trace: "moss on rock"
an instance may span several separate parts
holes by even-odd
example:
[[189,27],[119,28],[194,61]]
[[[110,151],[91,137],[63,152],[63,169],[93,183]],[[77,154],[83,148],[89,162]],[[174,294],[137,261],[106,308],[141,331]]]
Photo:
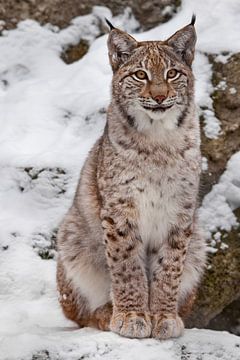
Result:
[[208,325],[209,321],[221,312],[228,305],[240,297],[240,240],[239,236],[240,232],[240,227],[239,227],[228,233],[223,232],[222,235],[224,241],[228,246],[228,248],[223,250],[219,247],[217,252],[209,257],[209,267],[206,272],[198,293],[197,299],[192,313],[187,322],[188,326],[204,327]]

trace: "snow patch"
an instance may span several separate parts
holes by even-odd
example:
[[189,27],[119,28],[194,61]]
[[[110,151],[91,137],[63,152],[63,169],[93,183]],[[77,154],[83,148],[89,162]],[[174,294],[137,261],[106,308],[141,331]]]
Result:
[[206,232],[206,237],[210,240],[212,232],[217,232],[218,229],[223,230],[230,231],[232,227],[239,225],[236,217],[233,212],[236,209],[240,207],[240,152],[238,152],[232,156],[227,165],[226,171],[224,173],[221,177],[218,184],[214,185],[211,191],[205,197],[199,212],[200,223]]

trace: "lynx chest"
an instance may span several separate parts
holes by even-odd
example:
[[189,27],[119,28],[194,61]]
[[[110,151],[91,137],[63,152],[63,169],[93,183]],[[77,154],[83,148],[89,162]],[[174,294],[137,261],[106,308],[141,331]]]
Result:
[[166,238],[172,225],[176,223],[178,215],[180,211],[181,196],[178,182],[176,176],[173,174],[169,175],[157,172],[150,173],[146,174],[139,179],[138,185],[138,189],[136,192],[136,201],[139,217],[139,229],[141,238],[146,245],[146,247],[159,247]]

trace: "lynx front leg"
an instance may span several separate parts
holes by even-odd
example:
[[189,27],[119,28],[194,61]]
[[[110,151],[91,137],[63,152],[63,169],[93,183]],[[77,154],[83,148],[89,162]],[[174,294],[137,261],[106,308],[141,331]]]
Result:
[[112,287],[113,314],[110,324],[110,329],[115,332],[123,336],[135,338],[140,338],[149,337],[151,333],[151,320],[149,315],[148,294],[148,283],[144,263],[142,245],[141,239],[138,235],[133,219],[128,216],[119,216],[119,212],[117,217],[109,215],[104,217],[102,223],[104,230],[104,237],[106,245],[106,249],[107,259],[111,275]]
[[188,246],[189,230],[185,231],[176,228],[170,235],[168,243],[163,246],[160,254],[156,254],[152,260],[151,269],[150,298],[150,310],[152,318],[153,329],[152,330],[152,337],[162,339],[180,336],[183,332],[184,328],[184,324],[178,314],[177,303],[178,295],[187,247]]

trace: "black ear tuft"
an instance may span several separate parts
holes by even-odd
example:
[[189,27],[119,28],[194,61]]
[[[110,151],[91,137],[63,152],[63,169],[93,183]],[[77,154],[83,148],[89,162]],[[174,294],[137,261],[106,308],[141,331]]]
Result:
[[193,13],[190,25],[194,26],[196,19],[196,15]]
[[114,29],[115,29],[115,28],[107,18],[105,18],[105,20],[110,29],[110,31]]

